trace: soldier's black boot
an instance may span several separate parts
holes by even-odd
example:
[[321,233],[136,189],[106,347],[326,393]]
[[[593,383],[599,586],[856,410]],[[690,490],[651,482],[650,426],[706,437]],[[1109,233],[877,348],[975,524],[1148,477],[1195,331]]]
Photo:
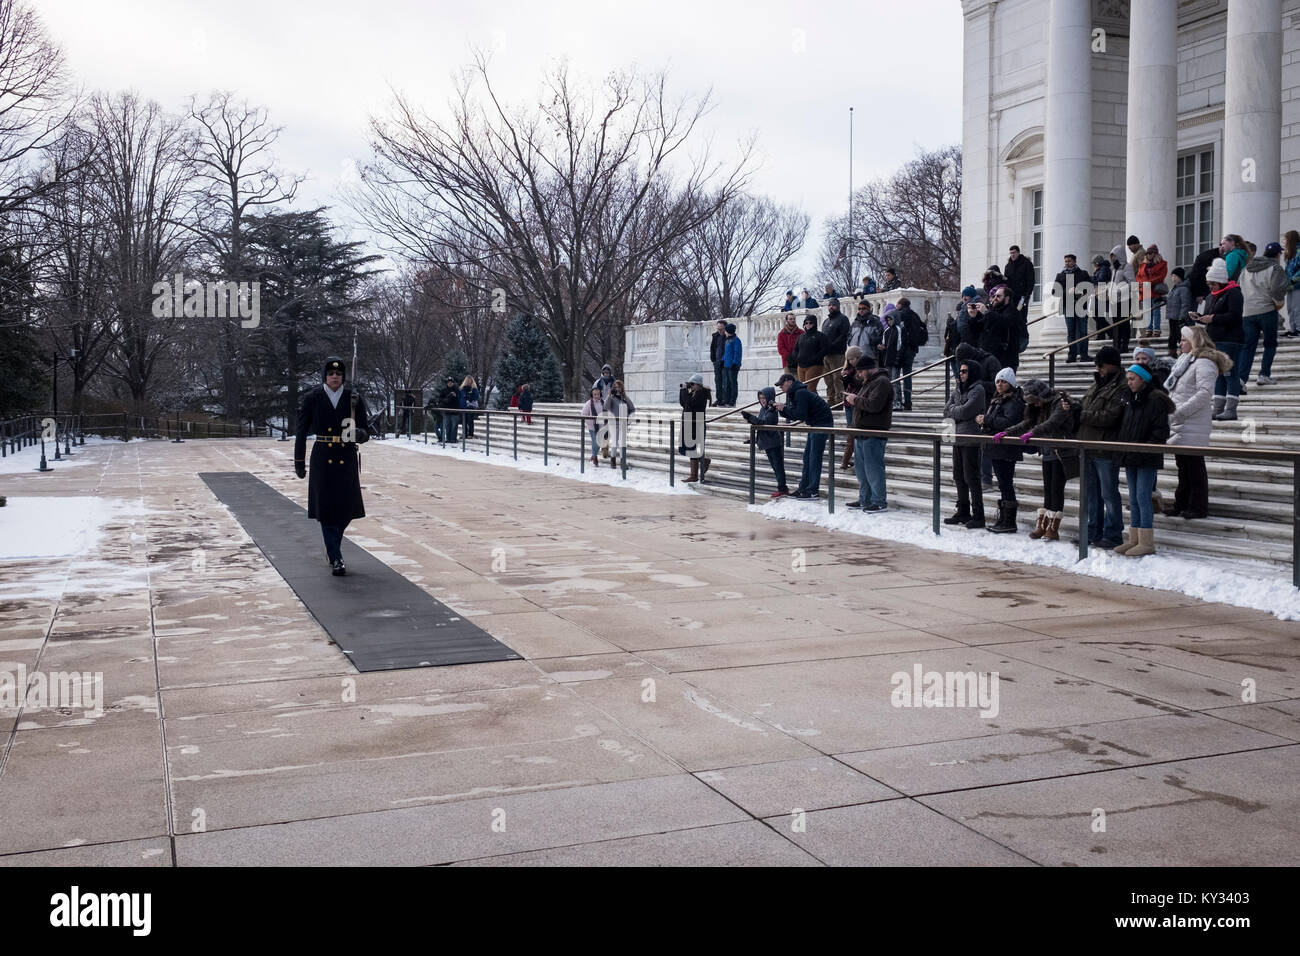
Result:
[[346,569],[344,563],[341,558],[333,560],[332,565],[332,574],[335,576],[346,576]]

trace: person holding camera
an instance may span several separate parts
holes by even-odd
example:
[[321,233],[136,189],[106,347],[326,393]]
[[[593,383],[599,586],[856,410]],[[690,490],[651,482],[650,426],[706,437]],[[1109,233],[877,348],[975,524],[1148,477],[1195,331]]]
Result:
[[759,426],[755,433],[755,446],[766,454],[777,483],[777,490],[769,497],[776,499],[789,495],[784,460],[783,438],[781,432],[760,427],[778,424],[779,420],[775,404],[776,389],[769,386],[757,391],[760,410],[757,415],[744,410],[740,413],[750,425]]
[[704,456],[707,410],[712,398],[701,374],[695,373],[684,383],[679,383],[679,403],[682,409],[681,428],[681,443],[677,450],[679,455],[689,456],[690,474],[684,481],[691,483],[699,481],[707,471],[711,460]]

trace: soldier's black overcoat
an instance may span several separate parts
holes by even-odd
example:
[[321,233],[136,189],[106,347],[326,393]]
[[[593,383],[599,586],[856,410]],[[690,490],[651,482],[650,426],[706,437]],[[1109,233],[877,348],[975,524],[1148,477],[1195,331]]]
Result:
[[[344,384],[337,408],[333,406],[323,385],[314,386],[304,397],[298,413],[294,456],[296,461],[304,460],[306,438],[311,433],[319,438],[313,445],[309,466],[308,515],[326,525],[342,525],[351,520],[365,516],[360,483],[358,443],[337,443],[318,440],[329,437],[343,437],[344,420],[353,416],[351,386]],[[357,395],[355,409],[356,427],[363,429],[370,418],[363,398]]]

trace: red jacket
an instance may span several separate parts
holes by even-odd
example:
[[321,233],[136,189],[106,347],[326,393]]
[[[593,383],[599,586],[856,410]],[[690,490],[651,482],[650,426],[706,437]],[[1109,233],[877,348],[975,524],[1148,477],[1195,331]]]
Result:
[[777,347],[784,366],[788,368],[791,364],[791,359],[797,340],[803,333],[803,329],[799,328],[791,331],[783,327],[777,335]]
[[1161,259],[1152,264],[1144,260],[1137,269],[1136,280],[1139,285],[1139,291],[1143,300],[1146,296],[1146,288],[1142,283],[1150,283],[1152,290],[1156,284],[1165,282],[1168,271],[1168,261]]

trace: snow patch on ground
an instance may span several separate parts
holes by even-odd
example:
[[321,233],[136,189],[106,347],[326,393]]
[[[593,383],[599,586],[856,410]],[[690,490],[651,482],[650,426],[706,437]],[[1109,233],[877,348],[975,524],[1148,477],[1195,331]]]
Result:
[[30,497],[10,497],[6,506],[0,509],[0,560],[80,556],[95,547],[101,527],[120,513],[115,501],[87,496],[34,496]]
[[649,471],[633,466],[629,468],[626,481],[622,479],[621,469],[611,468],[605,458],[600,466],[587,465],[584,472],[579,470],[579,465],[575,460],[552,458],[550,465],[543,465],[541,458],[521,453],[518,461],[514,460],[508,451],[488,456],[475,452],[412,440],[394,439],[385,444],[412,451],[469,462],[511,468],[521,471],[547,474],[587,483],[621,487],[647,493],[673,495],[689,495],[698,493],[691,486],[680,481],[675,487],[667,485],[667,474],[657,471]]
[[[21,449],[7,452],[6,456],[0,459],[0,474],[22,474],[38,471],[41,457],[41,445],[38,443]],[[73,444],[73,454],[58,461],[54,460],[54,446],[47,443],[46,450],[47,467],[55,470],[89,464],[91,457],[81,454],[83,446]],[[121,442],[91,436],[86,439],[84,448],[104,444],[121,444]]]
[[1087,559],[1079,562],[1077,545],[1060,542],[1028,540],[1026,524],[1018,534],[993,535],[984,530],[945,530],[938,537],[933,534],[931,516],[900,510],[871,515],[848,509],[830,515],[822,502],[806,502],[784,499],[772,503],[748,506],[748,510],[770,519],[810,523],[823,528],[970,557],[1012,561],[1073,572],[1118,583],[1180,593],[1202,600],[1267,611],[1284,620],[1300,620],[1300,591],[1292,586],[1289,571],[1267,563],[1235,560],[1229,565],[1194,555],[1161,552],[1157,528],[1156,554],[1134,559],[1091,548]]

